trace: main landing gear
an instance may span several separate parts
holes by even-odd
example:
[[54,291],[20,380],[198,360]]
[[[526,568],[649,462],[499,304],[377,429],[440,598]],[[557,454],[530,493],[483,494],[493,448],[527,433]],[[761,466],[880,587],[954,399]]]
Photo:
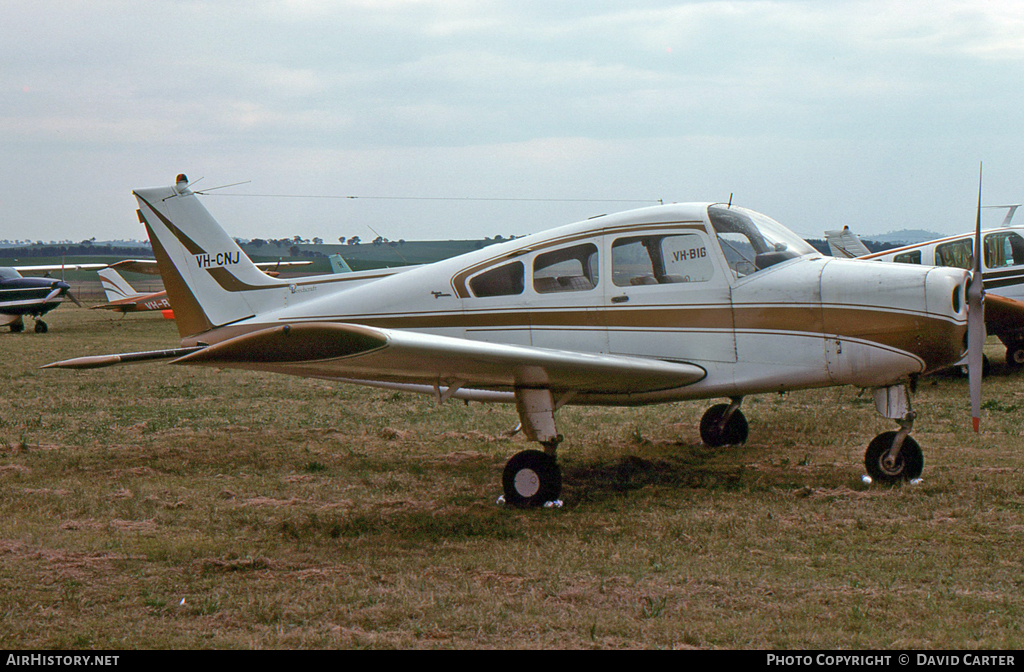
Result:
[[741,445],[747,441],[749,430],[747,420],[739,408],[743,397],[733,397],[730,404],[720,404],[713,406],[705,412],[700,423],[700,433],[703,443],[710,447],[718,447],[730,445]]
[[873,480],[888,484],[894,484],[919,478],[924,466],[923,453],[917,442],[909,435],[916,415],[911,408],[909,395],[904,384],[891,387],[876,389],[874,393],[876,408],[881,415],[896,420],[900,427],[899,431],[890,431],[881,433],[870,442],[865,454],[865,467],[869,475]]
[[[24,319],[19,318],[9,323],[9,330],[13,333],[22,333],[25,329]],[[48,333],[48,325],[40,319],[36,318],[34,328],[35,333]]]
[[556,458],[557,447],[563,438],[556,430],[553,413],[570,399],[572,395],[565,396],[556,404],[549,389],[517,389],[515,393],[517,410],[520,417],[520,426],[528,438],[541,444],[545,450],[525,450],[515,455],[507,462],[503,474],[503,500],[506,505],[521,508],[531,508],[556,503],[560,505],[559,497],[561,493],[562,483],[561,471]]
[[1006,366],[1011,369],[1016,371],[1024,367],[1024,339],[1020,340],[1013,340],[1003,343],[1006,347]]

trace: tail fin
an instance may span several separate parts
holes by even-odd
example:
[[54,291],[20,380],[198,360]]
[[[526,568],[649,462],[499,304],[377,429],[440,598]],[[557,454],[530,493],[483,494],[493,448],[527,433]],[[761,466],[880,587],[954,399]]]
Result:
[[855,258],[871,254],[870,250],[866,247],[856,234],[851,231],[848,227],[844,227],[841,231],[837,230],[825,231],[825,234],[832,256],[842,258]]
[[331,254],[329,258],[333,274],[347,273],[351,273],[352,269],[343,258],[340,254]]
[[101,284],[106,296],[107,302],[113,302],[118,300],[142,295],[142,293],[138,292],[115,270],[111,268],[107,268],[97,271],[101,279]]
[[270,308],[276,296],[276,307],[282,306],[281,293],[267,290],[287,290],[289,282],[269,277],[257,268],[236,243],[221,227],[189,189],[187,178],[179,174],[176,186],[138,190],[134,192],[139,204],[139,219],[146,227],[170,302],[173,307],[180,335],[184,338],[251,317]]

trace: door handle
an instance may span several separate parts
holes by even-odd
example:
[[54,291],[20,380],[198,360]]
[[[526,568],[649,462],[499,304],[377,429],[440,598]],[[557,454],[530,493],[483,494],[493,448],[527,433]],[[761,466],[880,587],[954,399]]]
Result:
[[629,301],[629,297],[626,295],[622,295],[620,296],[616,296],[611,298],[611,303],[624,303]]

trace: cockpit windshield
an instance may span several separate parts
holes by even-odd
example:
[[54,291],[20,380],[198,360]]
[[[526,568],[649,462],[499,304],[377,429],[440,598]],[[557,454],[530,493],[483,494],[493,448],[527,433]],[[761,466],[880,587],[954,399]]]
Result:
[[783,261],[808,254],[817,253],[815,249],[798,236],[777,222],[757,212],[733,206],[713,205],[708,208],[708,214],[728,263],[737,277],[743,277]]
[[0,280],[7,280],[14,279],[23,277],[18,271],[13,268],[0,268]]

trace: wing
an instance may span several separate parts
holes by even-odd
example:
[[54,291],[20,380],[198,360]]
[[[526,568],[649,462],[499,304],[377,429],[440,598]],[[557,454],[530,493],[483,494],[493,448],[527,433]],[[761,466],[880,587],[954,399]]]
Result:
[[39,273],[48,273],[56,271],[87,270],[97,270],[106,268],[109,264],[101,263],[89,263],[85,264],[65,264],[45,265],[23,266],[12,267],[23,275],[31,275]]
[[[268,328],[198,349],[173,360],[174,364],[195,364],[266,371],[311,377],[346,379],[366,383],[390,383],[498,390],[521,388],[546,388],[553,391],[601,394],[629,394],[677,388],[697,382],[706,376],[705,370],[693,364],[642,358],[497,344],[406,331],[373,328],[360,325],[325,323],[301,323]],[[104,358],[91,357],[55,363],[48,367],[87,368],[122,363],[115,354]]]

